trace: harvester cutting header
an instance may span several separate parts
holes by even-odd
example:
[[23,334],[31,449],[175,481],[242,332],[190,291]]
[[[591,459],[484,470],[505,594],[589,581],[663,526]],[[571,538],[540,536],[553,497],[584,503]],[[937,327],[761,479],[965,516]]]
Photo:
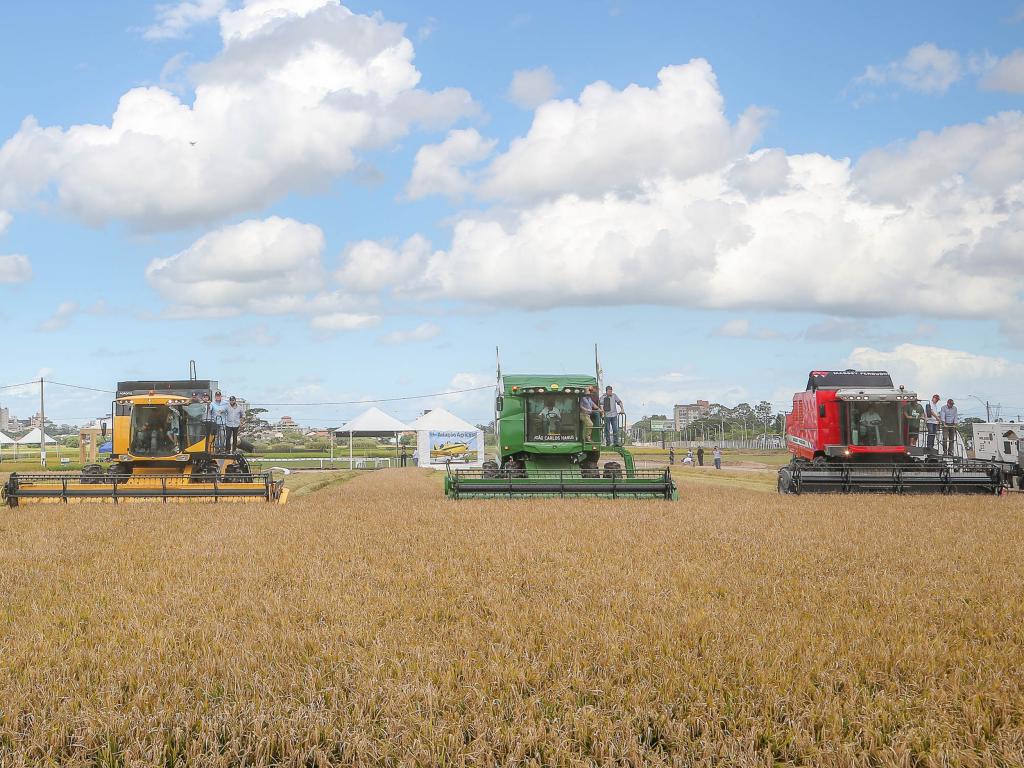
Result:
[[228,452],[215,441],[215,425],[205,410],[191,399],[194,393],[210,395],[217,389],[217,381],[190,378],[186,380],[119,381],[112,406],[112,449],[114,461],[107,469],[98,464],[86,465],[81,473],[13,473],[2,489],[4,498],[11,507],[29,503],[106,502],[115,503],[136,500],[164,501],[263,501],[284,503],[288,495],[282,481],[273,479],[271,473],[253,473],[241,451]]
[[810,371],[805,391],[794,394],[792,411],[786,416],[786,444],[793,457],[790,463],[779,471],[778,488],[781,493],[850,492],[921,493],[998,493],[1004,485],[999,468],[991,463],[941,455],[917,445],[923,411],[914,392],[893,385],[890,375],[884,371],[848,371]]

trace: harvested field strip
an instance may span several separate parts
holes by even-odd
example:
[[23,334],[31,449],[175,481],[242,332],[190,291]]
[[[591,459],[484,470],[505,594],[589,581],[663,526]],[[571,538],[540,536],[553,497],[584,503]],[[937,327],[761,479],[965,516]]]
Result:
[[679,503],[598,500],[446,501],[435,478],[416,470],[369,473],[302,497],[289,505],[196,505],[26,509],[0,513],[0,764],[7,765],[579,765],[592,763],[628,765],[1019,765],[1024,755],[1024,498],[787,497],[694,483]]

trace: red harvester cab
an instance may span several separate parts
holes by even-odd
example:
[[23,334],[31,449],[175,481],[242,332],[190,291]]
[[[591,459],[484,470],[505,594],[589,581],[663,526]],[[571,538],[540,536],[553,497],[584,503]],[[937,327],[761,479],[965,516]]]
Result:
[[877,462],[900,459],[907,456],[911,432],[916,436],[918,429],[916,407],[917,395],[901,387],[895,388],[887,371],[810,371],[806,390],[794,395],[792,412],[786,415],[786,440],[789,451],[795,457],[810,461],[817,458],[834,459],[846,462],[861,460]]

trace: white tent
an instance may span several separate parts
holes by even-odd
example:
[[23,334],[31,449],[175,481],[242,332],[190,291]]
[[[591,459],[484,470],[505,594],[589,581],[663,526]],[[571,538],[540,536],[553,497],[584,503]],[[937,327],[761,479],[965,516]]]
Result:
[[[41,436],[40,429],[37,427],[31,430],[21,438],[15,442],[19,445],[39,445]],[[46,434],[45,439],[45,444],[56,444],[56,440]]]
[[[40,444],[41,430],[37,427],[32,429],[25,435],[14,442],[15,448],[15,458],[17,458],[17,447],[20,445],[32,445],[37,446]],[[45,445],[57,444],[56,440],[48,435],[45,435]]]
[[353,467],[352,437],[357,436],[380,437],[394,436],[396,440],[396,451],[399,433],[410,431],[410,427],[397,419],[375,407],[371,407],[360,415],[351,420],[335,431],[334,435],[341,436],[347,435],[349,439],[349,467]]
[[444,409],[438,408],[423,414],[410,424],[409,428],[417,432],[417,465],[444,470],[449,462],[463,466],[482,466],[484,457],[484,443],[482,430]]
[[0,459],[2,459],[2,449],[4,445],[10,445],[15,444],[15,440],[4,433],[0,431]]

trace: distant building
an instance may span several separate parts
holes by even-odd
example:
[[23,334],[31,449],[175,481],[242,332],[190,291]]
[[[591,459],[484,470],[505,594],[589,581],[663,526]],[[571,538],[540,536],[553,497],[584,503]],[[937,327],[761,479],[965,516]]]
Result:
[[694,403],[690,404],[678,404],[673,407],[674,428],[677,432],[687,428],[696,421],[708,415],[710,408],[710,403],[706,400],[698,400]]
[[294,430],[298,429],[298,425],[291,416],[282,416],[276,426],[281,430]]
[[10,425],[9,423],[10,417],[8,408],[4,407],[0,407],[0,431],[9,429]]

